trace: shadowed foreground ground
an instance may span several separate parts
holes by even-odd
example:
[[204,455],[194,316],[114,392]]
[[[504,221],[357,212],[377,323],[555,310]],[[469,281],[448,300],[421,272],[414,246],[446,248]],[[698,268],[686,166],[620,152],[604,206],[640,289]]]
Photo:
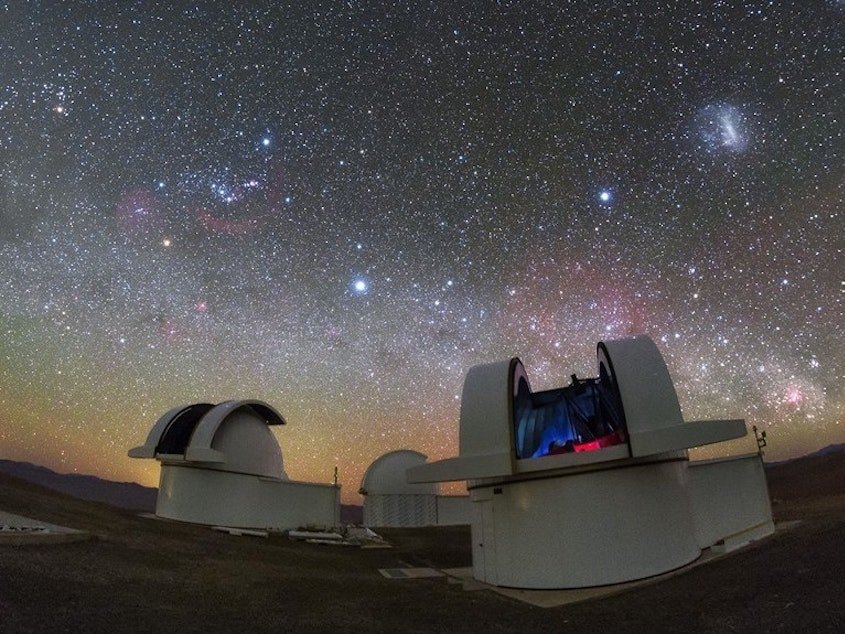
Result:
[[692,569],[666,580],[603,599],[551,609],[534,607],[487,590],[467,590],[445,578],[387,579],[377,569],[415,566],[451,568],[471,565],[469,528],[380,530],[395,548],[376,550],[311,545],[276,536],[266,539],[229,536],[203,528],[142,518],[106,505],[82,501],[6,476],[0,476],[0,510],[88,531],[97,537],[89,541],[60,545],[0,546],[0,631],[7,632],[152,632],[229,631],[322,632],[339,631],[394,632],[489,632],[636,631],[694,632],[845,631],[845,453],[818,462],[772,468],[769,479],[776,522],[801,520],[800,524],[730,556]]

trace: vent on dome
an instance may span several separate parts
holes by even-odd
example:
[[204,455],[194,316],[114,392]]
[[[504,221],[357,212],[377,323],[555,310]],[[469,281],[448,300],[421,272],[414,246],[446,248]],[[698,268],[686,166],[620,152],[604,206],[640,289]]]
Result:
[[167,428],[162,435],[156,449],[156,454],[184,454],[194,430],[202,417],[215,406],[207,403],[198,403],[187,407],[173,417]]

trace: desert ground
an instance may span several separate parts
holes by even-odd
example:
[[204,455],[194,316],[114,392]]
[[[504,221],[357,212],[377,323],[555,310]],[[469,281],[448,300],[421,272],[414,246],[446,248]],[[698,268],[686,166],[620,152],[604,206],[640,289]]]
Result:
[[473,584],[463,584],[448,576],[397,580],[383,576],[378,569],[428,567],[439,570],[471,566],[469,527],[379,530],[393,547],[386,550],[313,545],[275,534],[267,538],[233,536],[201,527],[157,520],[101,503],[82,501],[6,475],[0,475],[0,510],[91,533],[91,539],[69,543],[0,543],[0,632],[431,632],[845,632],[845,452],[794,461],[768,468],[773,513],[779,528],[774,535],[731,554],[611,596],[553,608],[541,608]]

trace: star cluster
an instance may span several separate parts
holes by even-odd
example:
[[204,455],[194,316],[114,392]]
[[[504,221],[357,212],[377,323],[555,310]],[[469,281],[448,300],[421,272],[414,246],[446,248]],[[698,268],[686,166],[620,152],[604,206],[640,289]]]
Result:
[[[436,459],[457,453],[459,395],[465,371],[474,364],[520,355],[536,389],[565,385],[570,374],[594,375],[596,341],[640,333],[652,335],[668,361],[687,419],[738,416],[768,431],[772,458],[785,458],[842,440],[845,403],[843,161],[845,14],[838,2],[718,2],[692,7],[682,3],[437,2],[253,3],[100,2],[0,4],[0,441],[4,457],[155,485],[158,466],[126,458],[160,415],[177,403],[262,398],[277,407],[290,423],[277,433],[291,477],[328,482],[339,465],[345,501],[353,501],[362,472],[383,451],[412,447]],[[736,450],[757,448],[747,439]]]

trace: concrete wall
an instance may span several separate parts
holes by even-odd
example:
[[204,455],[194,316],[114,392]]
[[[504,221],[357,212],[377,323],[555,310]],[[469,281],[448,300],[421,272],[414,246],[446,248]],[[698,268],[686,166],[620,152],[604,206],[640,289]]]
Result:
[[701,552],[696,543],[687,492],[686,461],[668,459],[662,462],[631,464],[552,478],[495,483],[470,489],[473,509],[472,538],[474,577],[483,582],[507,587],[545,589],[577,588],[621,583],[660,574],[680,567],[696,559]]
[[300,482],[178,465],[162,464],[156,514],[161,517],[200,524],[262,529],[282,530],[308,526],[337,526],[340,522],[340,488],[335,485]]
[[430,526],[435,524],[437,516],[436,496],[428,494],[424,495],[414,494],[396,494],[374,495],[365,495],[363,508],[365,525],[377,527],[397,527]]
[[701,548],[708,548],[722,541],[729,550],[774,532],[767,482],[762,461],[757,453],[743,456],[689,463],[689,481],[690,499],[695,526],[696,538]]
[[470,525],[472,522],[472,506],[470,498],[467,494],[462,496],[437,496],[436,500],[437,510],[437,525],[445,526],[448,525]]

